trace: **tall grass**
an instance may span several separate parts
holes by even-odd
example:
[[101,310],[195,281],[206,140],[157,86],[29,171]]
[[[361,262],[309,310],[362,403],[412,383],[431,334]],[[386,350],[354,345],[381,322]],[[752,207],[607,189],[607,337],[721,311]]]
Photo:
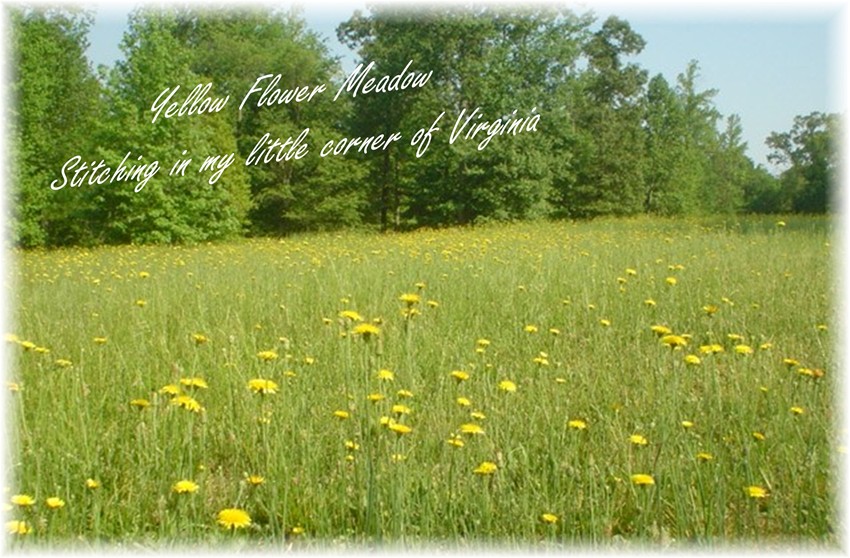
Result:
[[[35,506],[14,506],[9,517],[26,521],[33,532],[12,538],[12,544],[108,543],[310,545],[457,543],[607,545],[615,541],[709,544],[790,541],[836,544],[836,478],[832,464],[840,450],[835,402],[834,287],[830,224],[826,220],[789,218],[785,227],[770,221],[715,222],[646,220],[497,226],[381,236],[351,233],[185,247],[129,247],[14,253],[15,292],[8,422],[13,444],[7,477],[10,493],[34,496]],[[244,508],[253,520],[246,529],[228,530],[215,522],[224,508]],[[160,388],[173,383],[204,407],[197,413],[180,407]],[[687,346],[671,349],[649,328],[659,324],[686,338]],[[354,333],[358,322],[339,313],[352,310],[381,331],[377,336]],[[276,382],[278,393],[255,394],[246,385],[258,377]],[[182,478],[199,484],[195,493],[177,494],[171,487]],[[473,473],[483,461],[498,466],[491,475]],[[461,434],[462,424],[479,424],[484,434]],[[54,495],[67,505],[54,511],[43,504]],[[189,378],[205,379],[208,389],[181,385]],[[651,475],[654,485],[635,485],[634,474]],[[765,488],[766,498],[750,497],[750,486]],[[724,349],[713,355],[699,350],[713,343]],[[388,424],[404,424],[410,433],[395,433]],[[400,301],[402,294],[417,294],[419,302]],[[145,409],[129,404],[138,398],[151,403]],[[470,378],[458,381],[451,372],[464,370]],[[645,437],[645,446],[630,442],[632,434]],[[392,380],[378,378],[381,369],[392,371]]]

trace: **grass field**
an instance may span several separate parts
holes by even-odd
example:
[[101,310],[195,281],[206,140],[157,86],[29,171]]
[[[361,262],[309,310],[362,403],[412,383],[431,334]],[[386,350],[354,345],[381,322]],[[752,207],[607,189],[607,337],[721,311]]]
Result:
[[613,545],[809,543],[826,548],[838,545],[836,460],[843,450],[836,404],[835,327],[836,289],[830,220],[791,217],[737,221],[627,220],[497,226],[381,236],[361,232],[186,247],[128,247],[13,253],[9,262],[16,294],[7,346],[12,361],[6,405],[12,450],[7,463],[7,525],[12,546],[120,544],[149,546],[233,543],[252,547],[374,544]]

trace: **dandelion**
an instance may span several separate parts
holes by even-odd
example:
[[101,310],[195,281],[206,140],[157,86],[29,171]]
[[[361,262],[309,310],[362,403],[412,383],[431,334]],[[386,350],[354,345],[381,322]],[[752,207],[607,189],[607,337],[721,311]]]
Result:
[[757,431],[753,431],[752,433],[752,437],[757,441],[762,441],[766,440],[766,435],[761,432]]
[[794,406],[790,408],[791,413],[795,415],[801,415],[805,413],[805,411],[803,407],[798,406]]
[[768,493],[766,489],[760,486],[754,485],[745,487],[745,492],[750,498],[759,499],[763,499],[767,497]]
[[384,381],[394,381],[395,375],[392,371],[385,369],[380,369],[376,375],[377,379]]
[[179,494],[190,494],[196,492],[199,488],[198,484],[190,480],[185,480],[185,479],[176,482],[172,487],[172,492]]
[[142,307],[146,306],[147,303],[148,302],[143,299],[138,299],[135,301],[135,305],[141,308]]
[[191,397],[186,395],[180,395],[171,400],[171,404],[182,408],[188,411],[199,413],[204,410],[198,401]]
[[488,347],[491,343],[491,341],[485,338],[479,338],[476,342],[477,347],[479,347],[483,349]]
[[644,446],[648,444],[647,439],[643,436],[639,434],[634,434],[629,437],[629,441],[634,445],[640,446]]
[[107,340],[107,338],[105,337],[95,337],[94,336],[93,341],[95,344],[106,344]]
[[45,501],[45,505],[52,510],[56,510],[65,507],[65,501],[58,497],[48,497]]
[[17,506],[22,507],[32,507],[35,503],[35,499],[31,496],[24,494],[19,494],[11,497],[11,503]]
[[139,278],[145,279],[149,277],[150,277],[150,273],[146,271],[139,271],[138,274]]
[[702,307],[703,312],[710,317],[714,315],[718,310],[719,309],[717,305],[711,304],[707,304]]
[[23,349],[29,351],[34,349],[38,346],[33,342],[29,341],[23,341],[19,344]]
[[265,483],[265,478],[260,475],[247,475],[245,479],[246,483],[253,487],[259,486]]
[[655,480],[651,475],[647,474],[642,474],[632,474],[630,478],[632,483],[638,486],[646,486],[655,485]]
[[696,456],[699,461],[704,462],[710,461],[714,459],[713,455],[711,453],[705,452],[698,452]]
[[828,330],[828,326],[825,324],[818,324],[815,328],[819,331],[826,331]]
[[60,368],[67,368],[73,365],[72,361],[65,359],[60,358],[55,361],[55,365]]
[[439,302],[435,300],[427,300],[426,304],[431,308],[436,308],[439,306]]
[[470,417],[473,419],[478,420],[482,420],[486,418],[486,416],[483,412],[477,411],[474,411],[470,412]]
[[376,403],[386,398],[385,397],[384,395],[380,393],[372,393],[367,395],[367,400],[371,402]]
[[459,370],[455,370],[450,373],[451,377],[453,377],[456,381],[460,382],[465,381],[469,379],[469,375],[467,372]]
[[689,420],[685,420],[681,422],[681,426],[686,429],[689,429],[693,427],[694,425],[695,424],[691,421]]
[[538,329],[537,326],[529,324],[529,325],[524,326],[524,331],[531,334],[533,333],[537,333]]
[[665,279],[666,284],[671,287],[676,285],[678,280],[674,277],[670,276]]
[[416,282],[414,286],[419,290],[424,290],[426,287],[426,283],[422,282]]
[[12,520],[5,523],[7,532],[12,535],[24,535],[29,534],[32,530],[31,526],[24,521],[20,520]]
[[783,358],[783,364],[784,364],[790,368],[792,367],[799,366],[800,362],[797,360],[793,358],[789,358],[785,357],[787,358]]
[[192,335],[192,340],[196,343],[194,344],[199,345],[204,344],[208,342],[208,338],[204,335],[200,333],[195,333],[193,334]]
[[404,435],[408,434],[412,432],[412,428],[411,427],[392,421],[388,426],[389,429],[399,435]]
[[494,474],[497,471],[498,467],[495,463],[488,461],[484,461],[476,467],[473,471],[474,474],[485,476]]
[[543,523],[550,524],[556,524],[558,521],[558,516],[554,514],[548,513],[544,513],[540,515],[540,519]]
[[404,293],[398,299],[409,307],[410,307],[420,302],[420,295],[413,293]]
[[740,342],[744,340],[744,338],[742,335],[734,333],[730,333],[726,335],[728,339],[733,342]]
[[413,410],[405,405],[400,404],[392,405],[391,412],[394,414],[398,415],[398,416],[410,414]]
[[751,346],[740,344],[735,346],[735,351],[737,354],[746,355],[753,354],[753,350]]
[[669,334],[663,336],[660,341],[661,343],[666,345],[673,349],[687,345],[687,340],[683,336],[677,335]]
[[507,392],[517,392],[517,386],[513,381],[505,379],[499,382],[498,387],[501,390]]
[[695,355],[689,354],[684,357],[684,360],[685,364],[690,365],[698,365],[702,362],[701,361],[699,357]]
[[339,317],[347,320],[351,322],[360,322],[364,321],[363,317],[355,311],[349,310],[344,310],[338,313]]
[[391,457],[392,462],[397,463],[405,461],[407,459],[407,455],[402,454],[398,453],[393,453]]
[[631,268],[626,268],[625,271],[626,275],[632,276],[636,276],[637,275],[637,271],[635,269]]
[[130,405],[139,409],[140,410],[144,409],[150,406],[150,401],[146,399],[134,399],[130,401]]
[[607,319],[600,319],[599,322],[603,327],[610,327],[611,323],[611,321]]
[[663,336],[672,334],[672,330],[668,327],[663,325],[654,325],[650,327],[651,331],[659,337],[663,337]]
[[474,423],[465,423],[460,426],[460,432],[465,434],[476,435],[483,435],[485,432],[483,428],[479,425]]
[[206,381],[202,378],[196,377],[190,378],[183,378],[179,380],[182,385],[192,388],[207,389],[208,385]]
[[353,328],[352,333],[356,335],[360,335],[365,341],[369,341],[372,336],[378,336],[380,333],[380,328],[372,324],[368,323],[361,323]]
[[355,451],[360,449],[360,445],[352,440],[346,440],[344,443],[344,447],[349,450],[351,451]]
[[334,417],[341,420],[345,420],[349,418],[350,417],[350,413],[346,411],[342,410],[336,410],[332,413]]
[[[309,366],[315,364],[316,361],[314,357],[309,356],[305,356],[302,361],[304,364]],[[289,354],[288,356],[287,354],[287,358],[290,358]]]
[[305,529],[301,526],[294,526],[289,531],[290,535],[292,535],[296,536],[305,533]]
[[455,447],[460,448],[464,447],[464,443],[460,435],[454,435],[448,439],[447,443]]
[[20,384],[16,382],[7,382],[7,388],[12,392],[18,392],[22,389],[21,388]]
[[271,380],[259,378],[250,380],[247,384],[247,388],[255,393],[263,395],[268,394],[274,394],[278,392],[279,388],[278,384]]
[[180,392],[180,388],[175,384],[168,384],[159,389],[159,393],[164,395],[177,396]]
[[785,221],[780,220],[775,223],[776,227],[781,228],[786,226],[786,225]]
[[541,355],[534,358],[532,360],[534,363],[541,367],[549,366],[549,362],[547,358],[546,357]]
[[568,427],[572,429],[579,430],[584,430],[587,428],[587,424],[584,420],[578,419],[572,419],[567,422]]
[[772,348],[773,346],[773,344],[769,342],[765,342],[759,345],[759,347],[760,350],[768,350]]
[[557,328],[552,327],[554,328],[549,328],[549,333],[554,336],[559,336],[561,333],[561,331]]
[[409,390],[405,389],[401,389],[396,392],[396,395],[401,398],[410,398],[414,397],[414,393]]
[[93,490],[98,489],[100,486],[100,482],[97,480],[91,478],[87,478],[85,482],[85,484],[88,489]]
[[279,357],[278,353],[272,350],[265,350],[257,353],[257,357],[261,360],[266,362],[275,360]]
[[456,402],[459,406],[466,407],[471,406],[471,402],[468,398],[464,397],[457,397]]
[[251,525],[251,519],[249,514],[243,510],[235,508],[229,508],[220,511],[218,515],[217,522],[222,526],[228,529],[246,528]]
[[723,346],[719,344],[710,344],[708,345],[701,345],[699,349],[700,353],[705,354],[714,354],[726,351]]

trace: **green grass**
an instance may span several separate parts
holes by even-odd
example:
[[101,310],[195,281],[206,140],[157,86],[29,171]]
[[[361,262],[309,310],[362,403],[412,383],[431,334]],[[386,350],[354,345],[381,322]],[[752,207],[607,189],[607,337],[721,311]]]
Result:
[[[791,217],[783,228],[773,221],[603,220],[578,224],[530,224],[386,235],[344,233],[188,247],[127,247],[15,253],[10,261],[14,277],[10,380],[20,388],[7,397],[12,448],[7,475],[9,494],[31,494],[37,505],[11,510],[9,518],[25,520],[33,532],[12,539],[11,545],[279,545],[284,538],[293,546],[382,544],[615,545],[811,543],[837,545],[835,460],[838,453],[833,315],[836,299],[829,220]],[[173,405],[160,388],[192,376],[205,379],[208,389],[181,388],[204,407],[198,414]],[[229,532],[215,522],[220,509],[244,508],[254,521],[250,528]],[[355,335],[340,311],[353,310],[381,329],[378,338]],[[688,346],[671,351],[650,328],[657,324],[688,336]],[[253,394],[246,385],[253,378],[271,379],[280,386],[276,394]],[[481,425],[484,435],[462,435],[463,448],[447,443],[465,422]],[[171,486],[180,479],[194,480],[200,487],[194,494],[175,494]],[[421,295],[412,317],[403,316],[405,292]],[[413,429],[398,435],[380,423],[385,416]],[[630,482],[634,473],[650,474],[656,484],[642,487]],[[472,473],[484,460],[498,465],[492,476]],[[65,500],[65,507],[50,511],[43,501],[53,495]],[[764,500],[747,496],[748,485],[768,489]],[[722,344],[722,353],[701,354],[701,345]],[[262,475],[266,482],[251,487],[245,475]],[[394,381],[378,380],[379,369],[394,371]],[[394,416],[394,404],[408,405],[411,414]],[[515,393],[498,388],[503,379],[516,383]],[[140,410],[129,403],[141,397],[152,405]],[[630,444],[631,434],[644,435],[647,445]],[[468,371],[468,381],[454,380],[453,370]],[[824,371],[819,379],[799,373],[801,369]],[[587,429],[569,428],[571,419],[584,420]],[[541,521],[543,512],[558,516],[554,525]],[[698,355],[701,364],[686,365],[686,354]],[[739,343],[753,348],[753,354],[737,354]],[[261,351],[275,351],[273,361],[257,357]]]

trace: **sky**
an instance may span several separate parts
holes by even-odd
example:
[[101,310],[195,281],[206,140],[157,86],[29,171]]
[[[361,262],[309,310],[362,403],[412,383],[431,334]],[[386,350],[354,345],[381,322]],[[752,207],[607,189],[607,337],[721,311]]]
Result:
[[[817,111],[842,113],[847,109],[842,84],[845,63],[844,46],[839,40],[846,27],[840,14],[845,3],[813,0],[806,2],[761,2],[756,0],[732,2],[717,0],[707,5],[698,2],[640,1],[621,3],[594,1],[567,4],[576,11],[593,10],[601,20],[610,15],[617,15],[627,20],[646,42],[643,52],[631,60],[647,70],[651,76],[660,73],[672,84],[692,59],[698,61],[700,69],[699,90],[716,89],[714,104],[724,117],[735,114],[740,116],[750,159],[774,172],[778,171],[766,159],[770,151],[764,141],[770,133],[790,131],[795,116]],[[96,5],[95,22],[90,32],[88,54],[94,65],[111,65],[122,56],[119,46],[133,3]],[[344,69],[353,70],[355,55],[336,40],[335,27],[357,9],[366,10],[366,2],[361,0],[325,0],[306,4],[302,8],[308,27],[324,37],[331,53],[341,58]],[[275,6],[285,6],[286,2],[276,2]]]

